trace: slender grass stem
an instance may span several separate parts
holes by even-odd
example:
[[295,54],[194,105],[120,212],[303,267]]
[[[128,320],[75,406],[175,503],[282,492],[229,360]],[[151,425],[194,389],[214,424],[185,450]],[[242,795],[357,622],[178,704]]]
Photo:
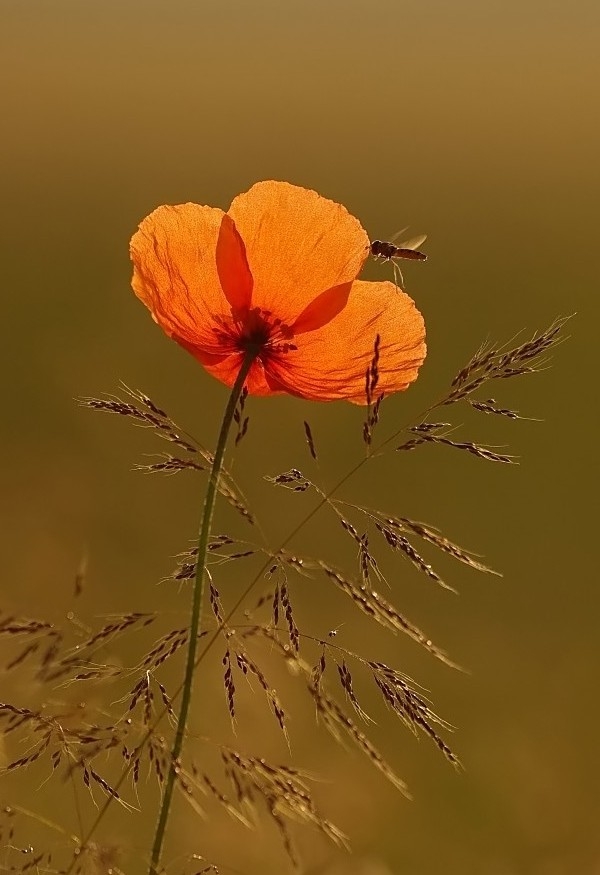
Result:
[[256,356],[256,351],[248,350],[232,390],[224,413],[205,496],[202,516],[199,530],[195,577],[193,584],[193,592],[185,673],[182,688],[182,696],[175,737],[153,844],[149,871],[150,875],[158,875],[160,860],[180,757],[184,741],[191,699],[199,629],[202,610],[206,559],[219,479],[222,467],[227,440],[237,404],[250,368]]

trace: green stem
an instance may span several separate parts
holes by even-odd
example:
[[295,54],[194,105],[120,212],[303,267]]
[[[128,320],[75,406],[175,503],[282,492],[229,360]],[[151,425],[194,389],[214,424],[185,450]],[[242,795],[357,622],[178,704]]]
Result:
[[227,440],[237,404],[250,368],[257,354],[256,350],[249,350],[246,354],[239,373],[234,385],[223,417],[205,497],[203,512],[199,532],[189,632],[186,666],[182,692],[182,697],[175,737],[154,840],[149,871],[149,875],[158,875],[161,854],[181,752],[184,740],[191,698],[199,628],[202,609],[205,573],[205,566],[214,508]]

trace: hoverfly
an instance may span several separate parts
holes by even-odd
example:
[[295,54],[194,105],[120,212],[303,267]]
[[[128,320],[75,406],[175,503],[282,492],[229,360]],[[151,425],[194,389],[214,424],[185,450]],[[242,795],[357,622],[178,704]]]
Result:
[[403,229],[394,236],[390,242],[377,240],[370,243],[370,254],[376,259],[391,262],[394,272],[394,277],[396,284],[399,288],[403,288],[404,281],[401,269],[397,261],[399,259],[423,261],[427,260],[427,255],[418,249],[425,241],[428,235],[421,235],[404,241],[397,245],[393,241],[407,229]]

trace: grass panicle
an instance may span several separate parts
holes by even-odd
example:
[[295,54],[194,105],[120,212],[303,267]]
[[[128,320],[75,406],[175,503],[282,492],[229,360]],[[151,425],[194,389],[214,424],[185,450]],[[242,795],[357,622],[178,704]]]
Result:
[[449,405],[467,398],[476,390],[492,380],[512,378],[536,372],[546,367],[548,360],[547,356],[563,339],[562,331],[570,317],[557,318],[544,332],[534,334],[531,340],[512,346],[506,344],[495,347],[489,344],[482,345],[468,362],[459,372],[452,381],[450,391],[440,404]]
[[240,752],[223,747],[222,754],[226,774],[236,792],[239,803],[252,804],[257,796],[263,801],[266,811],[275,822],[282,835],[285,848],[292,862],[297,866],[299,862],[287,821],[297,821],[304,822],[315,827],[334,843],[344,847],[347,842],[346,836],[332,823],[320,814],[313,800],[307,777],[298,770],[287,765],[271,764],[263,758],[242,755]]
[[266,480],[271,483],[282,486],[295,492],[306,492],[313,484],[306,478],[302,474],[299,470],[295,468],[274,476],[265,476]]
[[[184,432],[169,416],[141,391],[131,389],[123,384],[123,390],[135,403],[123,400],[115,395],[104,398],[79,398],[81,406],[98,411],[112,413],[130,418],[139,426],[151,429],[161,438],[170,442],[191,455],[193,459],[183,459],[167,453],[161,455],[160,461],[148,464],[136,464],[135,469],[148,473],[159,472],[174,473],[185,470],[209,471],[214,459],[213,454],[204,447],[190,435]],[[237,512],[251,524],[255,522],[246,501],[228,471],[224,469],[218,485],[219,492]],[[238,444],[248,428],[247,418],[242,422],[238,436]],[[204,460],[204,465],[196,460],[198,456]]]
[[[0,810],[0,839],[6,847],[5,869],[14,872],[46,871],[52,875],[111,870],[116,875],[128,870],[120,854],[101,842],[101,826],[108,811],[119,804],[131,815],[148,804],[147,775],[159,784],[163,799],[175,789],[197,816],[210,819],[210,805],[222,807],[240,827],[253,828],[260,809],[273,821],[291,862],[301,865],[294,838],[299,823],[309,825],[342,848],[347,838],[318,808],[310,777],[297,766],[292,753],[295,708],[308,707],[322,727],[340,742],[350,741],[392,785],[408,798],[408,787],[372,740],[373,723],[394,719],[416,736],[427,738],[454,768],[461,764],[445,738],[453,727],[437,714],[423,689],[403,672],[383,661],[376,645],[369,655],[345,648],[343,626],[351,616],[358,629],[371,622],[384,635],[403,635],[450,668],[461,668],[397,607],[403,575],[416,572],[444,589],[455,591],[434,566],[439,553],[476,572],[496,574],[477,554],[458,545],[432,524],[411,519],[404,508],[378,509],[337,497],[356,472],[389,449],[412,450],[427,444],[446,446],[488,461],[514,465],[515,456],[478,441],[457,439],[450,413],[462,401],[471,410],[500,421],[526,418],[504,401],[493,398],[489,385],[540,371],[563,336],[564,318],[527,341],[482,345],[455,377],[445,395],[414,420],[377,443],[374,434],[381,412],[380,372],[381,340],[377,336],[365,378],[366,417],[362,436],[367,452],[334,486],[325,489],[319,476],[309,479],[296,467],[263,478],[270,483],[305,495],[306,515],[278,545],[269,544],[256,524],[251,541],[238,531],[255,522],[254,512],[227,467],[212,477],[214,490],[242,516],[225,535],[203,530],[203,541],[181,553],[170,579],[182,584],[172,599],[184,599],[193,581],[206,580],[207,605],[196,605],[201,628],[146,607],[96,619],[70,613],[66,626],[8,611],[0,615],[2,663],[15,693],[0,704],[0,738],[7,753],[2,771],[11,775],[24,771],[86,790],[91,799],[77,836],[44,820],[43,826],[60,832],[63,853],[35,849],[21,840],[19,823],[26,816],[13,805]],[[137,469],[149,473],[192,472],[201,484],[225,446],[222,439],[213,455],[144,393],[124,386],[121,396],[81,399],[83,407],[119,415],[152,432],[173,446]],[[220,706],[236,732],[236,750],[187,729],[181,719],[183,698],[189,699],[192,675],[216,645],[224,694]],[[323,508],[349,549],[349,562],[297,552],[293,539]],[[287,762],[270,763],[260,750],[245,750],[244,733],[256,699],[272,716],[274,737],[284,740]],[[304,600],[314,598],[325,579],[336,589],[343,614],[329,632],[305,628]],[[248,394],[240,385],[239,395],[231,402],[231,453],[246,439],[242,452],[249,453]],[[223,863],[186,851],[179,857],[199,875],[226,871]],[[159,863],[169,806],[150,860],[152,873],[176,874],[178,866]],[[311,426],[303,419],[303,450],[322,468]],[[80,598],[87,574],[87,557],[80,565],[71,597]],[[178,677],[187,650],[187,694]],[[123,641],[134,651],[133,665],[124,664]],[[217,767],[203,758],[208,749],[218,754]],[[240,691],[248,682],[252,706]],[[300,697],[288,697],[287,688],[294,684]],[[236,467],[247,478],[252,466]],[[199,707],[199,722],[210,709]]]

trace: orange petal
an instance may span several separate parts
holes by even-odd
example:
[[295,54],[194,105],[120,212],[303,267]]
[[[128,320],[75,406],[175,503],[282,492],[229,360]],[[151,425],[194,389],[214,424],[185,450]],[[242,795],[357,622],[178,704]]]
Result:
[[424,320],[411,298],[390,282],[373,282],[357,281],[352,284],[346,307],[324,327],[294,337],[297,348],[269,363],[268,377],[272,378],[289,393],[313,400],[329,400],[344,399],[359,404],[366,404],[366,372],[372,361],[376,336],[380,334],[379,380],[375,395],[383,392],[387,395],[405,389],[415,380],[426,353]]
[[[318,295],[328,290],[355,280],[368,254],[369,239],[361,225],[343,206],[322,197],[315,192],[283,182],[266,181],[257,183],[247,192],[235,198],[228,211],[245,244],[248,263],[254,282],[252,305],[273,313],[285,323],[291,326]],[[332,313],[341,311],[345,303],[342,295]]]
[[[196,346],[190,345],[184,341],[178,340],[180,344],[198,360],[210,374],[231,388],[234,384],[239,374],[243,362],[244,352],[237,352],[226,355],[212,355],[201,350]],[[286,389],[278,384],[275,378],[266,374],[262,362],[258,360],[253,363],[249,373],[245,385],[249,393],[256,396],[265,396],[285,393]]]
[[324,291],[311,301],[308,305],[299,315],[291,327],[294,335],[301,334],[308,331],[312,331],[322,327],[332,320],[346,305],[352,286],[351,281]]
[[231,312],[248,306],[252,290],[252,278],[249,272],[242,242],[232,222],[220,209],[188,203],[180,205],[160,207],[143,220],[131,241],[130,251],[134,266],[132,285],[136,294],[150,310],[154,318],[167,334],[182,342],[215,353],[221,351],[218,332],[224,321],[231,324]]
[[216,259],[218,276],[234,316],[241,317],[251,304],[253,280],[248,264],[244,243],[232,219],[224,214],[219,231],[216,249]]

